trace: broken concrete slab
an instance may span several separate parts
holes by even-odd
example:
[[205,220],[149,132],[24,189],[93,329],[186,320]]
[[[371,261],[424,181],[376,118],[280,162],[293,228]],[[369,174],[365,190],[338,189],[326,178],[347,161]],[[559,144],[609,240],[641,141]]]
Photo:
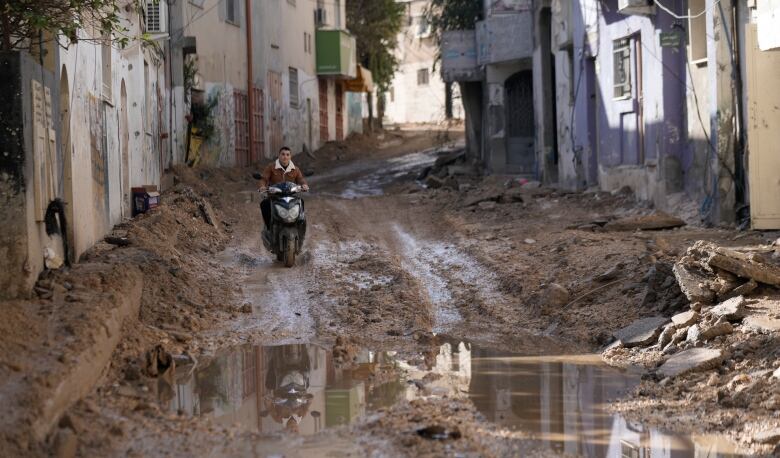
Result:
[[437,169],[453,164],[458,161],[464,159],[466,155],[465,149],[459,149],[454,151],[444,154],[438,157],[435,161],[433,167]]
[[685,340],[688,342],[694,343],[699,341],[701,337],[701,327],[697,324],[692,326],[687,329],[686,338]]
[[718,318],[722,318],[729,321],[740,321],[745,317],[747,310],[745,306],[745,300],[743,296],[738,296],[727,300],[710,309],[708,313]]
[[742,323],[743,327],[750,330],[762,332],[776,332],[780,331],[780,318],[775,317],[763,314],[755,314],[746,317]]
[[482,202],[490,201],[495,202],[499,201],[503,195],[503,191],[496,191],[489,192],[483,192],[478,194],[474,196],[470,196],[465,200],[463,205],[466,207],[477,205]]
[[675,377],[689,373],[711,369],[720,365],[723,360],[724,356],[723,352],[719,349],[697,348],[687,349],[672,356],[659,368],[657,373],[661,378],[668,377]]
[[671,229],[687,225],[684,220],[667,214],[663,212],[658,211],[653,214],[623,218],[610,222],[605,225],[605,230],[614,231],[656,230]]
[[637,320],[630,325],[619,330],[614,333],[615,338],[621,340],[626,347],[649,345],[655,341],[661,332],[663,325],[667,323],[670,319],[660,316],[656,316]]
[[682,262],[677,262],[673,267],[673,272],[682,292],[691,303],[695,302],[710,303],[714,301],[716,293],[709,289],[708,284],[708,277],[698,270],[689,266]]
[[757,433],[752,437],[753,442],[765,444],[772,444],[780,442],[780,428],[774,428],[769,430],[768,430]]
[[754,291],[758,286],[757,282],[752,279],[747,282],[739,286],[732,291],[732,294],[737,295],[747,295]]
[[678,327],[685,327],[690,326],[698,322],[699,318],[699,313],[693,310],[688,311],[677,314],[672,317],[672,322]]
[[719,268],[725,270],[743,278],[752,279],[758,282],[780,287],[780,266],[768,263],[766,257],[758,253],[744,253],[731,249],[720,247],[712,243],[699,241],[694,245],[699,251],[706,254],[706,261],[710,266]]
[[676,331],[675,325],[667,325],[660,334],[657,343],[658,347],[662,349],[666,347],[671,341]]
[[700,339],[703,341],[707,341],[719,336],[731,334],[734,330],[733,326],[727,320],[709,327],[703,328],[700,333]]

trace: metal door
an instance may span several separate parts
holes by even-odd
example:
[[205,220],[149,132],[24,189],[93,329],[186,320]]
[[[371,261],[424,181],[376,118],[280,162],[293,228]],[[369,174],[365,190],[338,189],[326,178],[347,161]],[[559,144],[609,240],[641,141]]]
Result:
[[525,174],[535,174],[535,133],[532,72],[528,70],[516,73],[508,79],[505,84],[506,96],[505,100],[506,106],[507,163],[511,172]]
[[325,142],[329,141],[328,122],[328,87],[327,80],[321,78],[318,83],[319,85],[319,102],[320,124],[320,141]]
[[747,93],[747,119],[745,123],[748,128],[748,167],[749,171],[751,224],[754,229],[780,229],[780,181],[778,177],[780,173],[780,110],[780,93],[777,89],[777,76],[780,71],[780,49],[762,51],[758,48],[757,37],[757,26],[749,23],[746,27],[745,47],[747,66],[746,73]]
[[269,127],[270,133],[269,139],[271,150],[271,154],[275,155],[283,145],[282,126],[282,81],[281,74],[273,71],[268,71],[269,117]]
[[252,149],[250,153],[250,164],[257,164],[265,155],[264,122],[264,97],[262,89],[254,86],[252,91],[253,101],[252,125],[253,133],[253,142]]
[[248,165],[249,148],[248,127],[248,97],[246,93],[238,90],[234,90],[234,109],[235,131],[235,164],[240,167]]
[[343,104],[344,106],[343,88],[339,81],[336,85],[336,140],[343,140],[344,136],[344,131]]

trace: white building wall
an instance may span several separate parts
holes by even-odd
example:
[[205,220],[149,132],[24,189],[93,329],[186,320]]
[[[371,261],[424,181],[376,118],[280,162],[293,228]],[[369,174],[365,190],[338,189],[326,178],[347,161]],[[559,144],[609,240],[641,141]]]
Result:
[[[438,123],[446,120],[445,102],[446,104],[445,86],[438,68],[434,71],[437,48],[424,19],[424,12],[430,2],[426,0],[402,0],[407,9],[406,24],[398,35],[398,46],[396,54],[400,63],[393,80],[390,92],[386,97],[385,114],[384,122],[390,124],[417,123]],[[461,102],[455,85],[453,85],[453,118],[462,120],[464,116]],[[418,84],[418,74],[419,70],[428,70],[428,84]]]
[[[161,169],[160,158],[168,142],[160,141],[160,134],[167,131],[165,123],[168,114],[163,59],[153,60],[139,42],[133,40],[126,49],[120,50],[116,44],[111,46],[111,94],[103,94],[103,56],[101,44],[95,41],[81,40],[67,48],[59,48],[60,71],[67,77],[69,92],[70,131],[68,135],[71,154],[69,162],[72,186],[72,220],[74,239],[74,253],[76,257],[90,247],[124,217],[128,216],[130,189],[124,189],[123,174],[129,174],[129,186],[160,185]],[[124,80],[127,96],[127,133],[120,131],[122,110],[121,101],[121,86]],[[130,35],[134,37],[139,30],[136,17],[129,17]],[[128,164],[124,164],[122,158],[122,140],[127,137]],[[152,95],[149,109],[145,110],[145,92],[147,84]],[[144,81],[144,58],[149,61],[149,81]],[[151,114],[150,129],[145,129],[146,112]],[[94,36],[94,32],[80,31],[83,37]]]

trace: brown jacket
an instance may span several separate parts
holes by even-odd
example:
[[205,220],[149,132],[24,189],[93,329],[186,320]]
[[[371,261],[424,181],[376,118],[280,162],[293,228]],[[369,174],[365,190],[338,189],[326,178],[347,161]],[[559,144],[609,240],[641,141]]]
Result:
[[281,165],[278,160],[277,160],[267,166],[262,173],[262,177],[260,180],[260,186],[265,187],[288,181],[294,182],[299,185],[305,185],[307,184],[301,171],[290,161],[286,171]]

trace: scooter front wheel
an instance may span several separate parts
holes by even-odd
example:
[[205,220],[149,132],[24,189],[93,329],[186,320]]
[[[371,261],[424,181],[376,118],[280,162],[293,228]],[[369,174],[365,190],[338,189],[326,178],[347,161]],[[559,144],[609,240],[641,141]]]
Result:
[[290,267],[294,266],[295,262],[295,255],[296,257],[295,248],[296,250],[295,244],[291,241],[289,241],[285,244],[283,258],[285,266],[289,268]]

